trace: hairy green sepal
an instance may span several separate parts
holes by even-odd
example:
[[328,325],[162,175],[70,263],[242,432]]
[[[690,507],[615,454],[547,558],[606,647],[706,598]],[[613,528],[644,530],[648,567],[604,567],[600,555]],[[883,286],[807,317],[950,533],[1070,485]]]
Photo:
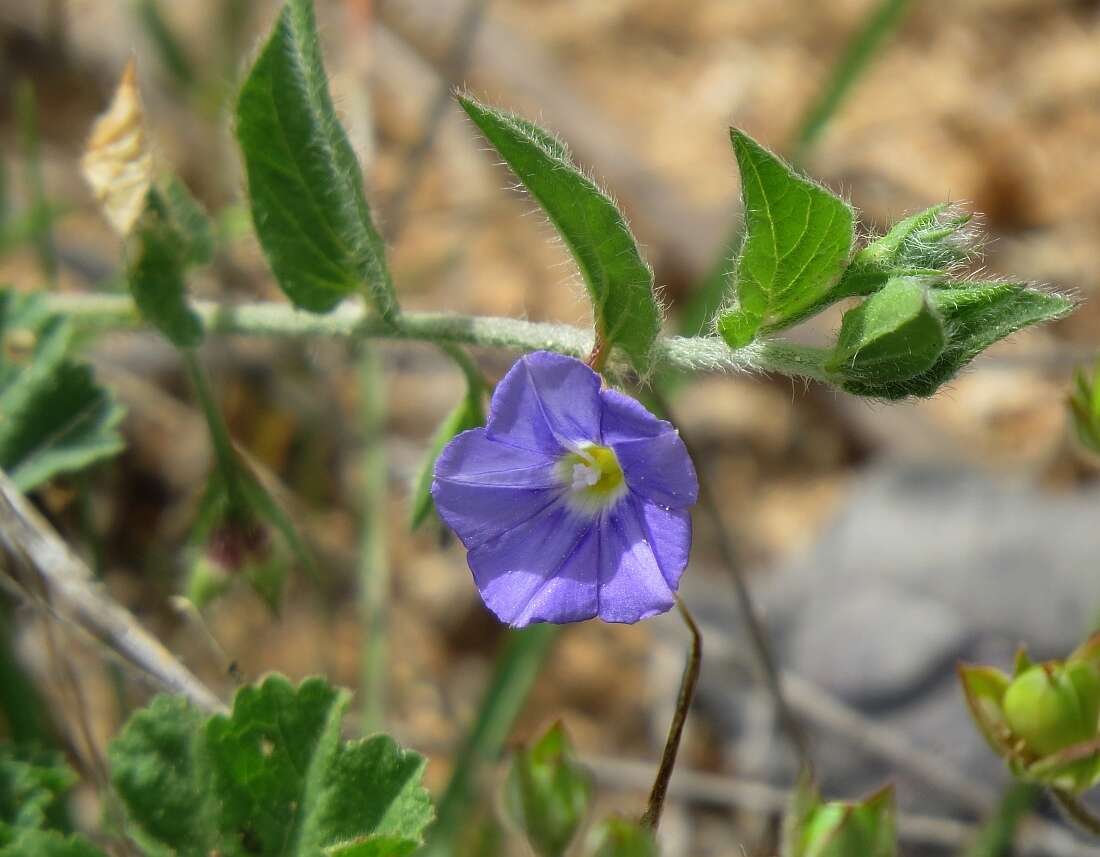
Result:
[[894,279],[879,291],[845,314],[836,347],[825,367],[844,383],[875,385],[913,377],[932,368],[944,350],[948,339],[943,323],[928,301],[925,287],[920,281],[911,279]]

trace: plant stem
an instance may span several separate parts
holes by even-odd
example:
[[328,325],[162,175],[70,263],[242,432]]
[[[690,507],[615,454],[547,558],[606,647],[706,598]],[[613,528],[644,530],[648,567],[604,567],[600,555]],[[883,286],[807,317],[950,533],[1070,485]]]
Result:
[[[725,527],[718,504],[705,469],[698,469],[699,501],[711,522],[717,541],[720,557],[732,580],[740,611],[744,619],[755,654],[781,725],[795,749],[803,771],[812,771],[812,760],[805,732],[786,699],[777,666],[763,625],[746,582],[736,548]],[[677,426],[681,423],[674,418],[670,403],[658,388],[654,387],[650,393],[659,409]],[[690,440],[681,430],[681,437],[693,461],[702,461]]]
[[[508,318],[408,312],[388,322],[351,302],[331,313],[319,315],[297,310],[287,304],[272,302],[232,306],[208,301],[193,301],[189,304],[201,319],[207,332],[298,338],[318,336],[333,338],[380,338],[495,347],[526,351],[550,350],[584,359],[592,352],[593,338],[591,331],[564,324],[537,323]],[[668,337],[657,340],[653,350],[653,368],[684,372],[767,372],[825,382],[829,379],[824,369],[825,350],[776,340],[759,342],[733,351],[718,337]],[[49,310],[70,316],[77,325],[94,330],[136,329],[144,326],[130,297],[115,295],[81,295],[51,294],[45,299]]]
[[1083,804],[1077,797],[1066,791],[1056,788],[1049,789],[1050,795],[1066,819],[1085,833],[1093,837],[1100,837],[1100,818],[1090,809]]
[[245,495],[239,483],[237,456],[226,424],[197,353],[192,349],[180,349],[180,353],[199,402],[207,424],[217,467],[224,481],[231,508],[237,510],[249,508]]
[[363,701],[362,723],[365,735],[384,729],[388,657],[390,573],[386,540],[386,507],[388,472],[383,439],[385,412],[384,380],[375,348],[364,344],[359,363],[361,405],[360,419],[363,436],[361,466],[362,532],[360,550],[360,599],[364,638],[362,651],[361,682]]
[[676,600],[679,611],[691,634],[692,639],[689,654],[682,677],[675,709],[659,767],[649,797],[646,810],[641,819],[641,824],[653,830],[657,830],[676,761],[689,708],[693,700],[700,673],[702,654],[702,635],[692,615],[678,595]]
[[830,77],[800,125],[792,145],[795,163],[801,161],[840,107],[858,80],[863,76],[877,52],[900,25],[913,0],[880,0],[864,21],[834,66]]

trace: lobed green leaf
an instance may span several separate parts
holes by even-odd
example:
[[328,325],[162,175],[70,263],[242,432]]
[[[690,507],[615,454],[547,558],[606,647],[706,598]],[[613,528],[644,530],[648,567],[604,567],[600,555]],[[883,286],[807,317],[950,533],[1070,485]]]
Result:
[[118,453],[124,447],[117,429],[124,412],[107,391],[96,384],[89,368],[66,358],[70,338],[69,327],[61,317],[46,312],[41,298],[0,290],[0,466],[24,492],[61,473],[77,470]]
[[460,104],[547,214],[574,257],[586,285],[593,308],[597,341],[622,348],[637,370],[644,371],[649,367],[650,351],[661,327],[660,311],[653,292],[653,273],[641,254],[623,215],[609,197],[575,165],[566,146],[547,132],[521,117],[483,105],[471,98],[459,96]]
[[308,679],[295,688],[284,678],[275,676],[238,692],[231,714],[204,718],[182,699],[162,697],[134,716],[110,747],[111,778],[132,823],[130,832],[150,855],[249,857],[276,855],[283,857],[397,857],[414,851],[433,815],[429,796],[420,784],[425,762],[418,754],[402,749],[385,734],[350,743],[341,740],[340,725],[349,697],[320,679]]
[[324,72],[312,0],[287,0],[240,92],[236,109],[236,133],[243,155],[252,214],[258,237],[280,287],[297,306],[315,312],[326,312],[365,285],[376,310],[387,320],[397,315],[398,304],[386,262],[383,240],[375,228],[363,190],[361,170],[352,148],[335,115]]
[[730,346],[736,348],[749,344],[762,328],[774,331],[797,321],[835,286],[848,260],[853,240],[853,211],[842,199],[802,176],[747,135],[735,129],[730,133],[742,180],[742,194],[745,216],[745,236],[736,262],[735,279],[736,301],[718,315],[717,329]]

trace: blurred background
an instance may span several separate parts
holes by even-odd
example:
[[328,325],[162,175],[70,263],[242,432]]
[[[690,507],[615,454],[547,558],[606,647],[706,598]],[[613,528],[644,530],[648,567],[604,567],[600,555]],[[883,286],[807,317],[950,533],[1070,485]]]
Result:
[[[952,667],[959,657],[1007,666],[1018,642],[1040,657],[1064,656],[1100,618],[1100,499],[1095,466],[1072,443],[1065,402],[1072,370],[1095,359],[1100,313],[1090,299],[1100,282],[1100,4],[1091,0],[740,2],[735,0],[317,0],[327,64],[339,110],[360,157],[404,307],[588,324],[585,299],[565,250],[447,95],[457,85],[554,129],[623,205],[663,288],[670,332],[698,332],[716,305],[738,219],[738,179],[727,127],[740,127],[852,201],[868,235],[927,205],[952,200],[983,215],[985,275],[1036,281],[1084,300],[1073,317],[995,347],[934,400],[883,406],[777,377],[698,377],[675,386],[672,407],[716,493],[724,532],[763,606],[796,715],[808,731],[827,795],[852,798],[897,775],[906,855],[954,854],[999,802],[1005,777],[967,719]],[[362,382],[345,343],[210,339],[203,350],[235,439],[271,474],[318,558],[319,582],[297,573],[279,617],[244,587],[211,606],[205,628],[171,606],[186,572],[188,535],[211,460],[205,432],[173,351],[152,333],[101,337],[88,350],[100,376],[127,405],[125,454],[84,477],[56,482],[37,499],[69,541],[101,571],[111,591],[219,691],[276,669],[297,678],[318,672],[358,689],[364,625],[358,594],[364,555],[390,572],[385,724],[401,741],[429,755],[428,784],[446,784],[454,749],[472,722],[505,632],[480,604],[461,551],[434,520],[409,534],[409,489],[433,430],[460,398],[460,375],[440,352],[424,344],[379,344],[383,387],[368,416],[382,427],[372,480],[365,480]],[[236,83],[277,8],[265,0],[5,0],[0,9],[0,124],[5,222],[0,281],[22,290],[121,291],[121,249],[80,177],[79,158],[93,119],[106,105],[128,57],[135,56],[148,124],[160,158],[178,172],[217,222],[218,261],[190,280],[194,295],[231,301],[281,299],[251,232],[230,120]],[[715,526],[701,513],[684,592],[705,627],[705,671],[662,835],[667,855],[769,855],[795,760],[758,679]],[[561,634],[509,739],[521,742],[558,717],[599,779],[601,806],[638,811],[669,719],[687,640],[675,615],[631,627],[585,623]],[[85,699],[78,711],[58,689],[33,616],[15,611],[16,642],[63,735],[85,722],[104,743],[146,690],[117,684],[95,650],[67,641]],[[1019,854],[1093,854],[1061,829],[1028,821]],[[837,310],[793,333],[806,342],[824,342],[840,323]],[[371,491],[384,492],[384,516],[363,539],[362,508]],[[498,379],[515,355],[477,352],[484,372]]]

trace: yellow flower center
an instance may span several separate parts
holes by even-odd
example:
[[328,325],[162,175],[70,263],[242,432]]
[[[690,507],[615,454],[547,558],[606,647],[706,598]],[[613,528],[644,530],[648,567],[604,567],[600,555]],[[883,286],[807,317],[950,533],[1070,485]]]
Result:
[[584,511],[593,513],[611,505],[625,492],[626,486],[622,469],[613,450],[606,446],[586,444],[563,456],[558,465],[558,475],[568,490],[568,496],[574,506]]

